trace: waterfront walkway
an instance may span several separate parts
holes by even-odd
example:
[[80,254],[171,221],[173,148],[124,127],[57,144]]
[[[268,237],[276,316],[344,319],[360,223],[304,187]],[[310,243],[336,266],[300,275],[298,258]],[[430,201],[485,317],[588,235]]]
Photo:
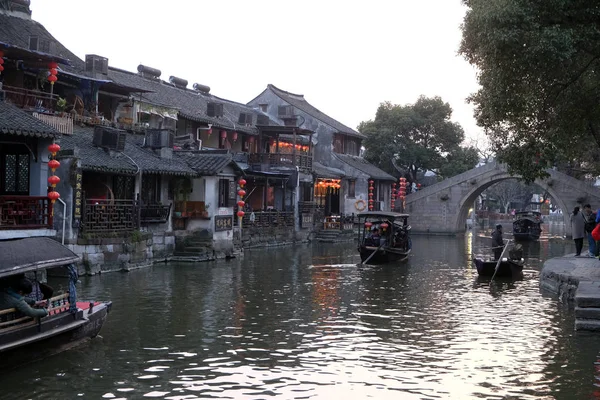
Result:
[[553,258],[546,261],[540,275],[540,287],[557,295],[563,301],[575,301],[575,330],[587,330],[600,331],[600,259],[585,257],[575,257],[573,253],[560,257]]

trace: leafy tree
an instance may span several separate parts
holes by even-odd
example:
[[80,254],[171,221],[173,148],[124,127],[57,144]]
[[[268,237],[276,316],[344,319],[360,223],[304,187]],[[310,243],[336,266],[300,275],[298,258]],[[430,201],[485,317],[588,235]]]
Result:
[[464,139],[464,132],[460,125],[451,121],[452,109],[448,103],[444,103],[440,97],[428,98],[421,96],[414,104],[402,106],[384,102],[379,107],[374,120],[363,122],[359,125],[359,131],[367,136],[364,142],[366,159],[389,173],[396,174],[395,165],[413,182],[417,180],[417,173],[432,170],[446,177],[463,172],[474,167],[477,162],[477,152],[474,148],[464,149],[459,146]]
[[597,173],[600,162],[587,159],[581,154],[591,151],[595,154],[600,147],[600,9],[598,1],[584,0],[462,0],[468,8],[462,28],[463,35],[460,52],[470,63],[479,69],[478,78],[481,88],[469,98],[475,106],[475,115],[479,125],[484,128],[500,161],[507,162],[510,172],[520,174],[529,182],[546,175],[544,169],[549,166],[572,165],[581,173]]

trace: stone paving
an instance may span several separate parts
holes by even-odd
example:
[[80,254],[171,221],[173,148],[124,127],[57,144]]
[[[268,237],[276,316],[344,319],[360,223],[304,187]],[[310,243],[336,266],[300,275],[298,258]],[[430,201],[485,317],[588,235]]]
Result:
[[575,301],[575,330],[585,330],[600,331],[600,259],[585,257],[575,257],[573,253],[563,256],[550,259],[545,262],[540,277],[540,287],[544,290],[557,294],[562,301]]

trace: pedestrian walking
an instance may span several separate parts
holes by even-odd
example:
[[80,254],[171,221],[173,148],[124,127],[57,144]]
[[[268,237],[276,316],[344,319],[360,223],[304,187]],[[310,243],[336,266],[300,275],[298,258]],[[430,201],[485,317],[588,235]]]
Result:
[[580,211],[580,207],[576,206],[573,211],[570,217],[572,236],[575,243],[576,251],[575,256],[577,257],[581,256],[581,252],[583,247],[583,240],[585,236],[585,219],[583,215]]

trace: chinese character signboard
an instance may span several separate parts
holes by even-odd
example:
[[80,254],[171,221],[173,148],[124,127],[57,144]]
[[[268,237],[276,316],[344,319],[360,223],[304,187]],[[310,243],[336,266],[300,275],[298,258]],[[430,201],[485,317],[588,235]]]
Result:
[[214,217],[215,223],[215,232],[223,231],[232,230],[233,226],[233,218],[232,214],[227,216],[216,216]]
[[73,222],[76,227],[78,225],[81,218],[83,204],[82,191],[82,173],[80,169],[75,170],[75,183],[73,193],[74,198],[73,201]]
[[307,228],[311,228],[313,225],[313,214],[311,213],[302,213],[301,216],[301,228],[305,229]]

